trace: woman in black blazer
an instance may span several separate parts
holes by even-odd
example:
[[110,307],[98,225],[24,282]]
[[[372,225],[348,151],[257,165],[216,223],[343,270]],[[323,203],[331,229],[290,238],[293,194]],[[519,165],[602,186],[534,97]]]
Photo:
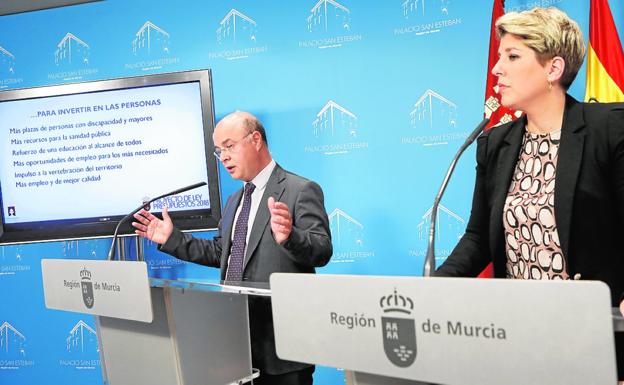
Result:
[[[608,283],[612,294],[612,305],[624,309],[624,103],[580,103],[566,94],[582,63],[585,53],[585,45],[578,25],[562,12],[554,8],[536,8],[530,11],[508,13],[497,20],[496,27],[500,41],[499,60],[492,71],[498,78],[498,91],[504,106],[525,112],[517,121],[496,127],[479,137],[477,143],[477,169],[471,216],[465,233],[451,254],[436,272],[436,276],[477,276],[491,261],[497,278],[599,280]],[[618,349],[619,378],[624,379],[622,349]]]

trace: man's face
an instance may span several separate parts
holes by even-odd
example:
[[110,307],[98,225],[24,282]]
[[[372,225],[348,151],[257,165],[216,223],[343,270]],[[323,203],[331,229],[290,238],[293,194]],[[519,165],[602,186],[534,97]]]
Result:
[[221,150],[220,159],[228,173],[235,179],[247,182],[253,179],[260,171],[259,167],[260,163],[258,151],[258,138],[259,134],[255,132],[250,133],[240,119],[231,119],[229,120],[222,120],[215,129],[213,136],[213,141],[215,148]]

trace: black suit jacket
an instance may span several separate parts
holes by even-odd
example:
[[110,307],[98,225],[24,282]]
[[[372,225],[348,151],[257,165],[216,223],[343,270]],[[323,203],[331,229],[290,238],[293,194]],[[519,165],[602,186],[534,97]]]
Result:
[[[566,101],[556,173],[554,202],[555,218],[563,255],[567,262],[568,275],[574,279],[599,280],[606,282],[611,289],[613,306],[618,306],[624,295],[624,103],[580,103],[568,96]],[[476,182],[470,219],[465,233],[447,260],[436,272],[436,276],[477,276],[489,263],[493,261],[495,277],[505,278],[506,274],[506,260],[503,223],[503,207],[519,156],[526,124],[526,116],[515,121],[492,129],[478,138]]]
[[[332,254],[332,247],[327,214],[324,205],[323,192],[318,184],[288,172],[277,164],[270,177],[253,223],[245,253],[244,261],[243,280],[253,282],[268,282],[272,272],[315,273],[315,268],[327,264]],[[235,214],[243,193],[242,188],[228,198],[218,230],[218,234],[212,240],[195,238],[176,229],[165,244],[161,245],[160,250],[184,260],[221,269],[221,279],[225,280]],[[249,314],[253,364],[263,372],[271,374],[280,374],[302,369],[311,365],[281,360],[276,356],[270,300],[266,298],[249,297]],[[293,221],[293,227],[288,240],[282,245],[278,245],[273,236],[270,225],[270,215],[266,201],[270,196],[288,205]]]

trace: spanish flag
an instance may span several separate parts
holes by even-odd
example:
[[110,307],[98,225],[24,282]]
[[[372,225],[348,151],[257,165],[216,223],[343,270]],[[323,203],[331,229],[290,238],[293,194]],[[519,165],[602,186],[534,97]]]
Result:
[[585,101],[602,102],[624,102],[624,55],[621,44],[609,6],[608,0],[591,0],[590,11],[590,42],[587,57],[587,75]]

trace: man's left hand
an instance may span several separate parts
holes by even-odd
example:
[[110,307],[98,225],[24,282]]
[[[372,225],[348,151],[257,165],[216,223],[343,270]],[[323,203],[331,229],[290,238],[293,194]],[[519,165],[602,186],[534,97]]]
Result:
[[285,203],[276,201],[273,197],[269,197],[268,202],[268,206],[271,216],[271,229],[276,242],[281,245],[287,240],[290,235],[292,228],[292,218],[287,205]]
[[624,317],[624,299],[620,304],[620,311],[623,317]]

